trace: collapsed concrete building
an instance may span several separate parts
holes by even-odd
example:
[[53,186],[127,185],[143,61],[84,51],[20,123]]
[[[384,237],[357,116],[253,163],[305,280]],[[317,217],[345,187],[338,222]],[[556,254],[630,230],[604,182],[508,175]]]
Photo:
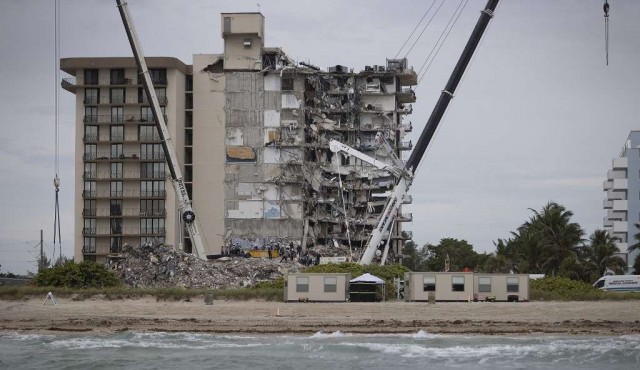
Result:
[[[406,116],[411,113],[417,76],[404,59],[387,59],[383,65],[371,65],[358,72],[339,64],[324,70],[307,63],[296,63],[279,48],[264,47],[264,17],[259,13],[222,13],[221,31],[225,51],[221,54],[195,54],[192,65],[187,65],[174,58],[147,58],[154,84],[185,175],[185,181],[200,222],[209,254],[219,254],[223,246],[233,244],[246,248],[272,243],[301,244],[306,248],[322,245],[343,245],[357,250],[364,246],[384,207],[386,194],[395,184],[391,175],[355,158],[329,151],[328,140],[335,139],[382,161],[391,160],[375,144],[381,137],[387,140],[399,157],[413,145],[404,136],[413,129]],[[110,254],[118,252],[123,244],[144,244],[152,240],[183,246],[186,251],[191,251],[189,238],[182,225],[148,104],[132,58],[66,58],[61,60],[61,69],[75,77],[63,80],[63,88],[76,94],[76,156],[75,259],[101,261]],[[404,241],[412,237],[402,226],[403,222],[411,221],[411,215],[399,213],[391,237],[392,251],[398,256]]]

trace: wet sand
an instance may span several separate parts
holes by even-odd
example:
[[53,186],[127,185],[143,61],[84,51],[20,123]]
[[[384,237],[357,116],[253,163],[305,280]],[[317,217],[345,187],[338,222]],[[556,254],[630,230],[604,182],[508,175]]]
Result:
[[205,305],[203,296],[190,301],[158,302],[152,296],[138,299],[116,300],[93,298],[82,301],[74,301],[69,298],[58,298],[58,305],[43,304],[43,299],[31,299],[20,301],[0,301],[0,331],[11,331],[112,333],[122,331],[202,332],[221,333],[306,333],[339,331],[354,333],[407,333],[421,330],[431,333],[495,334],[522,335],[538,334],[611,335],[640,333],[640,301],[555,302],[497,303],[438,303],[434,304],[397,302],[375,303],[294,303],[246,301],[214,301],[212,305]]

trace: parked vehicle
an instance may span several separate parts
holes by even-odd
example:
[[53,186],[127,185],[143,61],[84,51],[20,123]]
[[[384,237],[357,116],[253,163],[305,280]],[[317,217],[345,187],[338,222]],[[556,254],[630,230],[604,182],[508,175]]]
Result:
[[640,275],[610,275],[608,276],[604,276],[597,280],[593,285],[595,287],[605,291],[622,292],[640,292]]

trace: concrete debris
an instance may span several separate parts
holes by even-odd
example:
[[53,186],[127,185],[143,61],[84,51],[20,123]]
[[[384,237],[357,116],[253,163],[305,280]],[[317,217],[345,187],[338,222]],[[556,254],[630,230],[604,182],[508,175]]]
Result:
[[301,265],[292,261],[280,262],[280,258],[269,259],[263,258],[224,257],[214,261],[204,261],[191,254],[179,251],[170,246],[124,246],[121,254],[108,260],[106,263],[120,279],[124,284],[130,287],[151,288],[176,287],[193,288],[210,288],[245,287],[252,286],[259,282],[273,280],[289,272],[298,272]]

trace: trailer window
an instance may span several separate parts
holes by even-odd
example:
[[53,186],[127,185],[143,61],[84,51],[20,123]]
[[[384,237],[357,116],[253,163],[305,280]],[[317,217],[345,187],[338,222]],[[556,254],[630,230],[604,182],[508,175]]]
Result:
[[309,278],[307,277],[297,277],[296,280],[296,292],[305,292],[305,293],[309,291]]
[[491,278],[489,277],[479,277],[478,280],[478,291],[480,292],[484,292],[486,293],[491,292]]
[[456,292],[460,292],[465,290],[465,286],[464,277],[462,276],[453,276],[452,279],[452,291]]
[[423,291],[428,292],[432,291],[436,291],[436,277],[434,276],[424,276],[423,279]]
[[335,277],[325,277],[324,280],[324,292],[327,293],[335,293],[337,290],[337,278]]
[[507,292],[518,292],[519,290],[519,278],[517,277],[508,277],[507,280]]

